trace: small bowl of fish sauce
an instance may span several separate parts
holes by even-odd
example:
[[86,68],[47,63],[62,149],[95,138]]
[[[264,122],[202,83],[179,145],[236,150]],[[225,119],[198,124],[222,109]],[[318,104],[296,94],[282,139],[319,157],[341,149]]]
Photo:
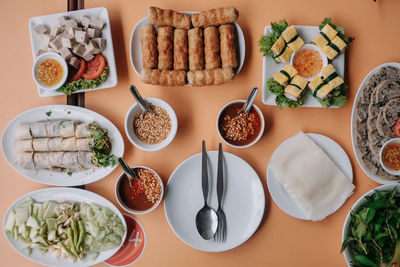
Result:
[[52,52],[48,52],[41,55],[36,59],[33,68],[33,76],[36,83],[41,87],[47,90],[54,90],[60,88],[65,82],[68,76],[68,65],[62,57],[56,53]]
[[306,44],[294,53],[292,55],[290,62],[297,71],[300,76],[309,81],[310,81],[315,77],[320,74],[322,68],[326,66],[328,62],[327,57],[323,53],[319,47],[313,44]]
[[380,163],[382,167],[383,167],[385,171],[391,174],[400,176],[400,138],[389,139],[381,148],[380,153]]
[[115,192],[117,200],[123,209],[130,213],[137,214],[145,214],[154,210],[160,203],[163,197],[164,191],[163,182],[157,173],[148,167],[140,166],[136,166],[131,169],[138,175],[140,179],[132,179],[132,188],[129,183],[129,179],[124,172],[121,174],[116,183]]

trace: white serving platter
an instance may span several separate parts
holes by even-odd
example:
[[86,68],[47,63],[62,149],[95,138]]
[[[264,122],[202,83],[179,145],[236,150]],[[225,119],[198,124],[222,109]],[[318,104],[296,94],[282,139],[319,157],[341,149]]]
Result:
[[[201,186],[201,153],[196,154],[188,158],[177,167],[169,179],[166,189],[164,200],[164,206],[166,217],[171,228],[178,237],[186,244],[196,249],[209,252],[220,252],[232,249],[246,242],[254,233],[257,229],[260,223],[264,213],[265,203],[265,194],[259,176],[249,164],[239,157],[224,151],[223,155],[224,177],[224,192],[222,206],[226,216],[227,226],[227,237],[225,242],[215,242],[213,239],[204,241],[198,232],[195,223],[195,219],[197,212],[201,209],[204,204]],[[208,203],[211,208],[217,209],[217,195],[216,190],[218,151],[208,151],[209,194],[208,199]]]
[[[11,211],[17,207],[21,203],[27,199],[31,198],[36,201],[41,202],[51,200],[59,202],[67,201],[70,202],[77,202],[94,203],[103,207],[106,207],[118,215],[126,230],[127,226],[124,218],[121,213],[110,201],[99,195],[86,190],[73,188],[47,188],[28,193],[20,198],[11,205],[4,217],[3,230]],[[116,253],[122,246],[126,237],[126,231],[121,241],[121,244],[116,248],[100,252],[97,258],[93,260],[91,260],[85,257],[81,260],[73,262],[67,259],[53,258],[50,253],[43,253],[38,250],[33,250],[30,256],[23,252],[23,242],[15,239],[11,236],[5,233],[5,236],[11,246],[20,254],[30,260],[39,264],[50,266],[58,266],[62,267],[73,266],[91,266],[102,262],[106,260]]]
[[[287,63],[275,63],[274,59],[270,56],[263,56],[262,91],[262,100],[265,105],[276,106],[275,99],[275,95],[268,90],[266,86],[267,80],[271,78],[273,74],[281,70]],[[299,36],[304,40],[305,44],[310,43],[315,36],[319,33],[319,26],[296,26],[297,31]],[[345,71],[345,55],[344,53],[335,58],[331,63],[335,68],[339,76],[344,77]],[[319,102],[311,94],[307,93],[305,97],[303,105],[299,107],[314,107],[323,108]],[[271,33],[271,26],[269,25],[264,28],[264,35]],[[333,105],[328,108],[338,108],[337,106]]]
[[[112,122],[96,112],[84,108],[67,105],[51,105],[47,106],[41,106],[27,111],[19,115],[8,124],[3,133],[1,142],[2,146],[2,151],[6,159],[9,163],[17,172],[26,177],[39,183],[56,186],[74,186],[88,184],[99,180],[110,174],[117,166],[111,167],[99,167],[92,170],[87,170],[78,172],[74,172],[70,175],[65,172],[59,172],[42,169],[38,170],[30,169],[22,169],[16,166],[16,157],[15,134],[17,126],[22,123],[47,120],[64,119],[81,121],[82,122],[95,122],[103,128],[108,130],[108,134],[112,142],[112,149],[111,153],[118,157],[122,157],[124,153],[124,141],[119,131]],[[45,113],[51,112],[50,117]]]
[[362,89],[371,77],[373,75],[378,72],[381,68],[390,66],[400,68],[400,63],[394,62],[389,62],[380,65],[376,67],[368,73],[361,83],[358,90],[354,100],[353,105],[351,117],[351,135],[353,150],[359,165],[365,174],[370,178],[376,182],[382,184],[387,184],[398,183],[398,180],[389,180],[380,178],[378,175],[368,170],[361,159],[361,156],[358,151],[356,145],[356,136],[357,132],[354,128],[356,117],[356,106],[359,99],[362,95]]
[[[296,218],[305,220],[309,220],[302,210],[298,207],[294,200],[291,198],[282,185],[268,166],[267,169],[267,180],[268,188],[272,198],[279,208],[286,213],[291,216]],[[329,157],[344,174],[350,181],[353,181],[353,175],[351,163],[346,153],[341,146],[331,139],[323,135],[312,133],[307,133],[307,136],[311,138]],[[285,144],[286,140],[275,150],[274,154]],[[332,213],[336,211],[332,211]]]
[[[142,51],[141,47],[140,34],[141,28],[145,25],[150,24],[146,16],[138,22],[134,27],[132,31],[130,43],[130,57],[132,66],[136,73],[140,76],[140,74],[143,69],[142,60]],[[236,42],[236,48],[239,62],[239,66],[236,70],[236,75],[239,73],[243,66],[245,58],[245,41],[244,37],[243,32],[240,26],[235,21],[236,37],[237,35]],[[200,12],[181,12],[190,15]]]
[[[78,19],[83,15],[94,16],[105,22],[104,27],[102,30],[102,37],[106,39],[106,47],[102,53],[106,58],[109,69],[109,76],[98,88],[81,90],[74,92],[75,93],[98,90],[115,87],[118,83],[117,72],[115,60],[109,15],[107,8],[103,7],[97,7],[99,8],[84,9],[75,11],[59,13],[35,17],[31,18],[29,21],[29,26],[31,43],[33,59],[36,60],[36,53],[39,49],[40,45],[40,36],[33,30],[38,24],[42,24],[50,28],[50,26],[58,24],[58,17],[63,15],[71,18]],[[46,97],[64,95],[62,92],[58,92],[55,90],[47,90],[39,86],[37,86],[39,97]]]

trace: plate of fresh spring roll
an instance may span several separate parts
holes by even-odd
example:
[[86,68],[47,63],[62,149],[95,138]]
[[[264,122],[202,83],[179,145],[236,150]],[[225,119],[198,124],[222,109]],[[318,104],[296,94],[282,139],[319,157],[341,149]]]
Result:
[[231,82],[240,71],[243,65],[245,56],[245,42],[243,33],[240,27],[236,22],[240,13],[233,7],[226,7],[197,12],[180,12],[153,7],[149,7],[147,16],[137,23],[132,32],[130,53],[132,66],[143,82],[148,84],[166,86],[181,86],[185,85],[198,86],[218,85]]
[[115,169],[117,164],[116,157],[122,157],[124,152],[124,143],[121,135],[117,128],[107,119],[96,112],[83,108],[67,105],[51,105],[34,108],[19,115],[10,122],[3,133],[2,140],[2,151],[9,164],[21,174],[30,179],[40,183],[57,186],[72,186],[88,184],[99,180],[105,177]]

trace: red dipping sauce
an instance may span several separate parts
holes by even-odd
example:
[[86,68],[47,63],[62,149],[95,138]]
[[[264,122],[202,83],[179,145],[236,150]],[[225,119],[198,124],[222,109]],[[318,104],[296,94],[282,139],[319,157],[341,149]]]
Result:
[[321,71],[323,63],[322,59],[318,51],[311,49],[304,49],[296,53],[296,54],[293,59],[293,67],[297,70],[299,75],[304,78],[309,78],[313,77],[319,73]]

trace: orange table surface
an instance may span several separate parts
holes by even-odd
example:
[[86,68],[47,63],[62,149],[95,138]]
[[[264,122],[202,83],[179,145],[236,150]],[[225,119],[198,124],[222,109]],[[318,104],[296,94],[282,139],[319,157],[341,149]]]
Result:
[[[266,120],[266,128],[262,139],[253,147],[241,150],[231,148],[224,144],[223,149],[241,157],[252,165],[260,177],[265,191],[266,201],[264,217],[257,231],[247,242],[232,250],[220,253],[208,253],[196,250],[186,245],[173,233],[166,220],[163,203],[151,214],[136,216],[145,228],[148,240],[145,251],[136,266],[317,266],[346,266],[344,258],[340,253],[342,225],[346,216],[354,202],[363,194],[378,185],[366,176],[358,165],[353,152],[350,134],[350,120],[353,101],[361,81],[370,70],[382,63],[400,60],[400,44],[399,23],[400,0],[339,0],[331,1],[309,0],[297,0],[198,1],[160,0],[156,1],[86,0],[85,8],[104,6],[109,10],[119,83],[117,87],[104,90],[86,93],[86,107],[103,115],[112,121],[122,133],[125,143],[125,157],[129,164],[149,166],[158,172],[166,184],[173,171],[184,159],[200,151],[202,139],[206,140],[208,150],[216,150],[220,141],[215,126],[216,116],[223,105],[234,99],[245,99],[254,85],[262,89],[262,55],[258,50],[257,42],[266,25],[283,18],[296,25],[318,25],[324,17],[332,17],[334,22],[345,27],[346,34],[357,37],[346,54],[346,79],[350,87],[348,95],[349,103],[341,109],[303,108],[292,111],[263,105],[261,101],[261,90],[255,102],[262,110]],[[223,6],[234,6],[241,12],[238,21],[243,30],[246,42],[246,57],[242,71],[230,84],[202,88],[180,87],[170,88],[143,84],[132,68],[129,56],[131,31],[136,23],[147,14],[147,8],[151,5],[185,11],[194,11]],[[300,130],[323,134],[338,142],[349,155],[353,167],[355,192],[338,211],[321,222],[302,221],[289,216],[278,208],[271,198],[266,183],[267,163],[276,146]],[[1,86],[0,95],[0,132],[18,114],[34,107],[52,104],[66,104],[65,96],[39,98],[32,76],[32,58],[28,22],[31,17],[66,11],[66,0],[53,1],[49,0],[33,1],[0,1],[1,62],[0,67]],[[130,84],[135,84],[144,97],[159,97],[173,106],[179,121],[179,128],[175,140],[166,148],[158,152],[146,152],[135,148],[126,137],[124,129],[125,114],[134,101],[128,89]],[[2,218],[10,205],[23,194],[46,187],[21,176],[0,156],[1,177],[0,182],[0,217]],[[7,242],[4,235],[0,234],[1,266],[32,266],[36,265],[18,254]],[[114,193],[114,185],[122,169],[117,168],[111,175],[97,182],[87,185],[87,189],[106,197],[118,206]]]

